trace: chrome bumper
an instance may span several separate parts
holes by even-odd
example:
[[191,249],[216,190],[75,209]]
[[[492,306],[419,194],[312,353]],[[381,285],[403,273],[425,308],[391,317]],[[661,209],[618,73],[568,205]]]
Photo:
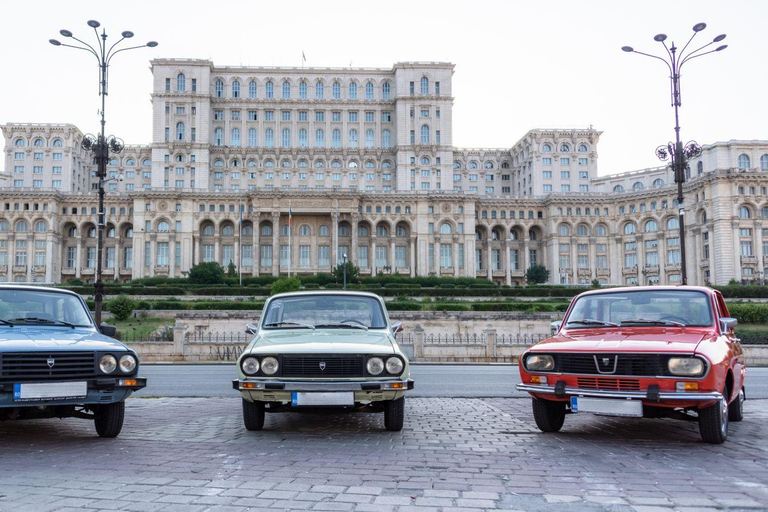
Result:
[[646,391],[613,391],[564,387],[561,391],[556,390],[556,386],[526,384],[522,383],[516,386],[517,390],[531,393],[552,394],[556,394],[560,397],[569,396],[576,396],[610,398],[639,399],[651,400],[655,402],[662,400],[692,400],[699,401],[722,400],[724,396],[718,392],[704,392],[700,393],[692,392],[679,392],[659,391],[653,395]]
[[[402,391],[414,389],[414,380],[366,381],[334,382],[299,381],[240,380],[236,379],[232,381],[233,389],[241,391],[298,391],[321,392],[348,391]],[[244,384],[250,386],[245,388]]]

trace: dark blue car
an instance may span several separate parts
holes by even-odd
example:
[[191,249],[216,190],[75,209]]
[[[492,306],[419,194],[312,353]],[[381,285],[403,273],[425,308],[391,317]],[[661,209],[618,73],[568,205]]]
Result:
[[139,359],[135,352],[109,336],[115,335],[115,328],[104,325],[97,327],[82,297],[66,290],[28,286],[0,285],[0,421],[37,418],[74,417],[93,420],[98,435],[102,437],[117,437],[123,426],[125,400],[133,391],[146,387],[146,379],[138,377]]

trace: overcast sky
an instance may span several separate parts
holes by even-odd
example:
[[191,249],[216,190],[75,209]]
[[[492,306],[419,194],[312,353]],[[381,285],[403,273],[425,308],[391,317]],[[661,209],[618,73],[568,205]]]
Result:
[[652,37],[663,32],[682,47],[698,21],[709,24],[691,43],[700,45],[725,32],[728,49],[686,63],[682,72],[681,138],[706,144],[733,139],[768,140],[768,64],[768,1],[762,0],[521,1],[513,0],[394,0],[370,3],[342,0],[327,2],[298,0],[158,1],[134,0],[130,2],[37,0],[4,2],[0,19],[0,41],[5,53],[0,92],[0,122],[73,123],[86,133],[99,131],[98,67],[95,59],[84,52],[49,45],[63,27],[91,44],[96,37],[85,21],[98,19],[114,43],[122,30],[133,30],[137,44],[156,39],[160,46],[121,53],[111,63],[106,129],[130,144],[148,144],[151,140],[151,75],[148,61],[153,58],[210,58],[216,65],[299,66],[303,50],[311,67],[391,67],[397,61],[444,61],[455,63],[453,145],[462,148],[509,148],[531,128],[595,128],[603,132],[599,147],[598,174],[603,175],[659,166],[654,149],[674,138],[674,118],[670,100],[668,71],[662,62],[621,51],[623,45],[660,55],[663,48]]

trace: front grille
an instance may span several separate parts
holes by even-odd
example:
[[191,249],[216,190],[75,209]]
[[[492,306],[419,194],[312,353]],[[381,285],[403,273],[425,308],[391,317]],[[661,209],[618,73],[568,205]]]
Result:
[[[365,360],[363,355],[308,355],[304,356],[300,355],[282,356],[282,377],[311,377],[318,378],[363,377]],[[324,363],[325,368],[321,370],[321,363]]]
[[584,389],[609,390],[614,391],[640,391],[640,382],[636,379],[626,379],[607,377],[581,377],[577,378],[577,388]]
[[[556,372],[575,374],[601,374],[595,362],[595,356],[600,360],[608,357],[610,361],[608,367],[601,367],[602,373],[610,373],[616,375],[647,376],[669,376],[667,368],[667,361],[670,355],[650,354],[610,354],[606,353],[592,354],[554,354],[556,365]],[[618,358],[615,372],[613,372],[614,358]]]
[[[96,356],[94,352],[29,352],[25,353],[0,353],[0,378],[17,382],[30,381],[63,380],[75,378],[79,379],[92,377],[96,376]],[[48,364],[49,358],[53,360],[53,367]]]

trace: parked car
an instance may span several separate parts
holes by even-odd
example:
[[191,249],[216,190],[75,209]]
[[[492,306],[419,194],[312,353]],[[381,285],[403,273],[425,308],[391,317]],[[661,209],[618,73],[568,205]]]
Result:
[[539,429],[545,432],[559,432],[568,413],[588,412],[603,415],[638,417],[675,417],[683,419],[698,419],[701,437],[705,442],[719,444],[727,439],[729,421],[740,421],[743,417],[745,358],[740,344],[732,330],[738,323],[729,314],[721,292],[705,287],[684,286],[672,287],[649,286],[598,290],[582,293],[573,300],[554,336],[535,345],[521,356],[519,366],[522,382],[516,389],[531,393],[534,419]]
[[121,431],[124,419],[124,401],[133,391],[145,387],[147,379],[138,377],[139,359],[136,353],[110,337],[116,333],[113,326],[96,326],[82,297],[67,290],[29,286],[0,285],[0,421],[21,419],[74,417],[92,420],[100,437],[116,437]]
[[328,409],[335,411],[383,412],[385,429],[399,432],[403,427],[405,394],[414,384],[409,373],[409,361],[394,339],[401,327],[400,323],[391,324],[383,300],[375,294],[359,292],[318,291],[277,294],[266,301],[258,326],[248,324],[246,331],[255,336],[237,362],[238,378],[233,381],[233,388],[241,391],[244,423],[247,430],[262,430],[266,412],[280,412]]

